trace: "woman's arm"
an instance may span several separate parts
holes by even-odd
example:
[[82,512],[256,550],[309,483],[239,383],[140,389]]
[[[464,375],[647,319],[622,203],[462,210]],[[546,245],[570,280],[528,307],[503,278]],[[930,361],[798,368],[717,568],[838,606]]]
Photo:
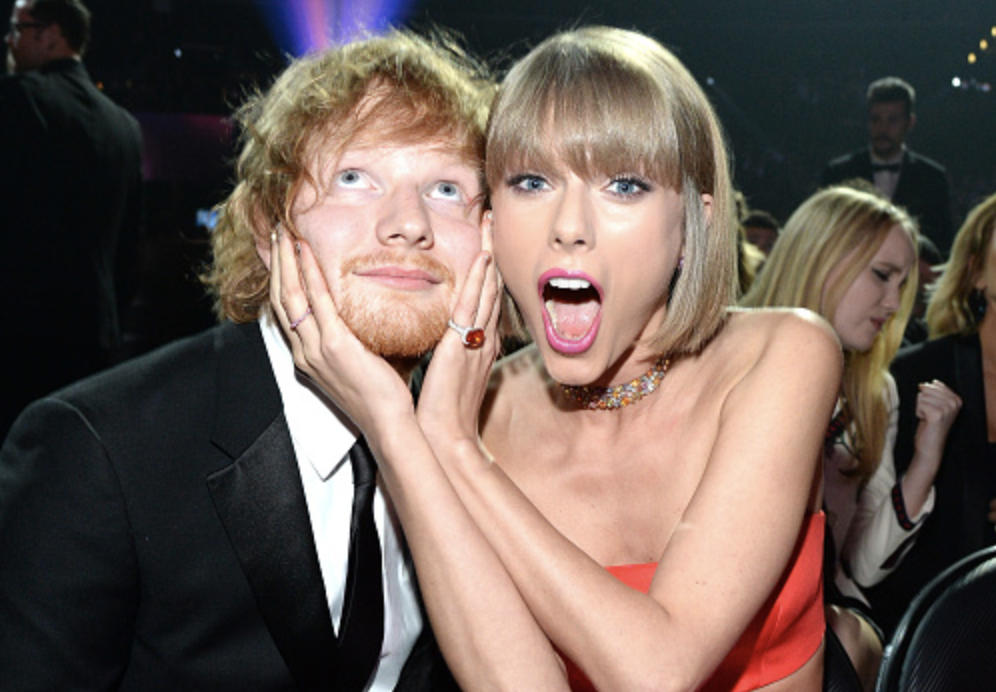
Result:
[[841,351],[828,326],[789,313],[744,317],[764,320],[771,333],[756,363],[731,390],[721,408],[707,468],[661,559],[648,596],[625,586],[558,532],[517,488],[498,464],[489,462],[472,444],[439,439],[429,431],[430,443],[468,509],[502,561],[543,630],[568,657],[580,665],[599,690],[695,690],[721,662],[774,589],[788,563],[809,505],[822,439],[840,383]]
[[914,456],[901,482],[897,484],[893,455],[898,425],[898,396],[894,379],[888,374],[887,379],[890,414],[890,420],[881,460],[875,472],[858,496],[858,506],[841,552],[842,559],[855,583],[868,588],[878,583],[894,570],[902,558],[895,553],[900,549],[907,550],[912,544],[910,538],[920,531],[923,520],[933,508],[933,482],[940,465],[947,434],[960,408],[960,398],[939,381],[923,384],[917,399],[917,415],[920,420]]
[[[380,472],[404,527],[432,627],[454,675],[463,690],[567,690],[559,659],[522,600],[509,575],[457,497],[418,426],[409,391],[400,377],[385,361],[366,350],[339,319],[321,272],[307,244],[300,243],[300,273],[290,239],[282,238],[273,244],[271,303],[291,343],[297,366],[323,387],[362,430],[379,463]],[[475,262],[453,319],[461,324],[473,324],[478,312],[478,296],[483,294],[480,320],[489,325],[488,334],[492,350],[475,351],[473,361],[458,352],[463,369],[457,376],[467,381],[479,380],[482,393],[494,354],[496,311],[491,304],[497,292],[495,271],[486,255]],[[436,352],[442,361],[449,352],[465,350],[450,329]],[[286,316],[303,314],[309,305],[315,315],[291,330]]]

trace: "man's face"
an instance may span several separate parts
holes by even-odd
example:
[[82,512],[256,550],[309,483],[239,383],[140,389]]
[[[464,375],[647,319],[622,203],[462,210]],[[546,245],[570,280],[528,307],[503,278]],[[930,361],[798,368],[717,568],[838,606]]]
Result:
[[[441,140],[426,144],[375,144],[363,141],[348,145],[336,161],[316,151],[308,166],[319,187],[303,186],[291,210],[298,233],[312,246],[342,319],[370,350],[389,359],[413,359],[432,349],[442,336],[453,307],[471,265],[481,249],[482,189],[478,170],[454,150],[456,142]],[[269,262],[268,247],[259,248],[265,262]]]
[[7,68],[9,72],[21,73],[41,68],[48,60],[48,51],[49,39],[47,32],[54,27],[40,25],[32,15],[30,10],[32,3],[25,0],[18,0],[12,9],[8,31],[5,38],[7,46]]
[[873,103],[870,107],[868,120],[869,138],[873,153],[880,158],[889,159],[899,154],[907,134],[912,130],[915,122],[915,116],[907,112],[906,105],[903,101]]
[[770,228],[759,226],[745,226],[744,228],[747,241],[752,244],[766,256],[769,255],[778,237],[778,232]]

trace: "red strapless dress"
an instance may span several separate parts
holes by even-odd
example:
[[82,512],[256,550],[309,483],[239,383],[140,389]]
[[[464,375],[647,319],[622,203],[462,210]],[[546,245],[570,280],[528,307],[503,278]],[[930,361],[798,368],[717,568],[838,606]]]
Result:
[[[825,628],[822,587],[823,546],[825,518],[822,512],[807,517],[799,542],[784,575],[771,596],[711,677],[699,688],[699,692],[746,692],[780,680],[801,668],[815,654],[823,639]],[[638,565],[614,566],[606,569],[622,582],[644,593],[648,593],[657,563]],[[573,663],[566,659],[571,689],[575,692],[596,692],[591,682]]]

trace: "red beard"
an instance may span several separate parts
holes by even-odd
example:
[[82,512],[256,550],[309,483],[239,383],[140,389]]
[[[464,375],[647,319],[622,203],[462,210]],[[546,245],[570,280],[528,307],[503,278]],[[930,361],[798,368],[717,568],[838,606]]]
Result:
[[362,295],[353,288],[354,279],[349,276],[352,271],[361,267],[391,263],[423,269],[441,278],[451,297],[455,288],[454,272],[436,260],[422,255],[415,255],[399,260],[391,254],[353,258],[345,262],[341,268],[341,294],[336,302],[340,317],[361,342],[372,352],[390,361],[415,361],[434,348],[445,332],[452,301],[441,298],[431,301],[421,296],[398,291],[379,296]]

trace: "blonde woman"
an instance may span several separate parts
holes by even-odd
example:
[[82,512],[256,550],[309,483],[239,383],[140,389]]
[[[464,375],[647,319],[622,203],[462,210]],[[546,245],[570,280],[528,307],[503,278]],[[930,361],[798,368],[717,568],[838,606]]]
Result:
[[[833,326],[846,354],[837,410],[828,430],[824,447],[825,497],[830,539],[839,558],[827,566],[829,620],[847,649],[868,690],[873,687],[882,645],[868,620],[842,607],[848,605],[867,610],[867,603],[855,582],[869,587],[887,576],[889,563],[931,507],[915,478],[900,491],[908,500],[905,514],[888,501],[896,480],[892,456],[898,414],[896,388],[887,368],[899,347],[916,292],[916,229],[908,214],[876,194],[843,186],[822,190],[803,203],[789,219],[762,272],[742,302],[749,307],[806,307],[824,316]],[[921,394],[921,405],[937,410],[931,432],[942,441],[957,409],[957,398],[939,382]],[[939,446],[924,448],[919,464],[931,464],[941,455]]]

